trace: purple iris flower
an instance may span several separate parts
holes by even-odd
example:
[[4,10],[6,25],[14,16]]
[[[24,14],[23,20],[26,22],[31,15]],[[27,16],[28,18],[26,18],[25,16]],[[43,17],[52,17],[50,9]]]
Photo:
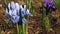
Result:
[[49,3],[49,0],[45,0],[46,5],[48,5],[48,7],[53,6],[55,6],[55,4],[54,0],[51,0]]
[[56,11],[57,8],[56,8],[54,0],[50,0],[49,2],[49,0],[45,0],[46,6],[49,10],[50,7],[52,10],[52,11]]

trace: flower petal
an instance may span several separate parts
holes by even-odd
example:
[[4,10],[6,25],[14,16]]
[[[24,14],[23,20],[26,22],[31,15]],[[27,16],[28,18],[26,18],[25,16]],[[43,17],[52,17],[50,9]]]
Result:
[[34,16],[32,14],[28,14],[28,16]]
[[22,23],[25,24],[27,23],[27,20],[24,18],[22,18]]

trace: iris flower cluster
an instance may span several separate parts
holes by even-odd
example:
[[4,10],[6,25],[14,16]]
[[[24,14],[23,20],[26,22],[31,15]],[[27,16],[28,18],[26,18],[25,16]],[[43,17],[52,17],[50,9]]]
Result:
[[21,9],[22,19],[22,23],[24,23],[24,25],[27,21],[25,18],[25,16],[33,16],[26,7],[26,6],[25,4],[23,9],[21,4],[20,6],[18,3],[14,3],[14,1],[12,1],[12,2],[8,4],[9,12],[8,11],[7,7],[6,10],[6,16],[5,14],[6,17],[10,15],[11,20],[14,24],[19,22],[20,17],[19,14],[19,9]]

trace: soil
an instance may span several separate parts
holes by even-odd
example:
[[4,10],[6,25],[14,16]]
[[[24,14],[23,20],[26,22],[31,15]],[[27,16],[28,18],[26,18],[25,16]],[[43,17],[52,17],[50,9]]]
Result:
[[[43,32],[42,29],[42,24],[41,26],[42,21],[41,20],[42,16],[41,18],[42,15],[38,6],[37,8],[36,6],[35,11],[36,9],[36,13],[33,17],[29,17],[28,30],[28,34],[46,34],[46,31]],[[1,7],[0,14],[0,33],[7,34],[13,34],[13,27],[12,27],[9,25],[5,25],[5,20],[4,22],[5,16],[4,18],[5,14],[5,10],[4,7]],[[48,33],[49,34],[60,34],[60,10],[57,10],[56,14],[55,12],[51,13],[53,14],[51,25],[53,26],[51,28],[54,30]]]

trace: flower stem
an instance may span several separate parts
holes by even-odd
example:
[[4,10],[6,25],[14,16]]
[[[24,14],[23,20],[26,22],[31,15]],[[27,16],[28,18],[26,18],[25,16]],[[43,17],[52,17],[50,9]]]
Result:
[[16,24],[17,32],[17,34],[19,34],[19,28],[18,24]]
[[42,15],[42,27],[44,32],[47,28],[48,31],[51,27],[50,23],[52,23],[48,20],[50,20],[46,14],[46,12],[45,7],[44,9],[42,5],[42,12],[43,10]]

